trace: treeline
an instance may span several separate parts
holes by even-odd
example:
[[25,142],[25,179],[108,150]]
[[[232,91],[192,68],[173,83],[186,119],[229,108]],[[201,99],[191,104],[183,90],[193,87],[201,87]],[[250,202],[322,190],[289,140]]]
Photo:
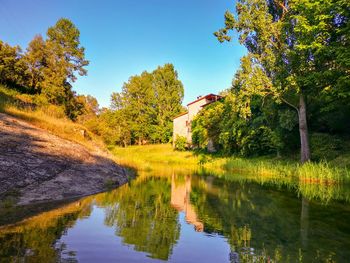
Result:
[[[205,108],[193,122],[193,143],[203,149],[210,139],[218,148],[228,154],[257,155],[271,153],[292,152],[301,147],[301,162],[307,161],[313,156],[315,160],[322,158],[346,147],[344,139],[350,134],[350,2],[345,0],[329,1],[299,0],[289,1],[239,0],[236,5],[236,15],[226,11],[224,28],[214,34],[220,42],[230,41],[232,37],[231,32],[239,35],[239,42],[247,48],[248,54],[241,59],[241,66],[235,76],[231,89],[227,91],[226,99]],[[310,150],[310,136],[313,155]]]
[[172,136],[172,121],[175,116],[184,111],[181,104],[184,96],[184,88],[173,65],[171,64],[166,64],[149,73],[145,71],[141,75],[137,75],[130,77],[129,81],[124,84],[120,93],[113,93],[111,97],[111,108],[102,109],[100,114],[94,118],[87,119],[83,122],[91,131],[103,137],[107,144],[125,146],[132,144],[161,143],[166,143],[170,141]]
[[53,26],[48,29],[45,38],[40,35],[35,36],[28,46],[25,52],[18,46],[12,46],[0,40],[0,83],[10,88],[15,89],[25,94],[33,94],[31,104],[41,106],[56,105],[58,110],[61,109],[70,119],[75,119],[83,112],[85,97],[78,97],[72,89],[72,83],[77,79],[76,73],[82,76],[88,74],[85,68],[89,63],[85,58],[84,48],[80,44],[80,33],[76,26],[68,19],[62,18]]

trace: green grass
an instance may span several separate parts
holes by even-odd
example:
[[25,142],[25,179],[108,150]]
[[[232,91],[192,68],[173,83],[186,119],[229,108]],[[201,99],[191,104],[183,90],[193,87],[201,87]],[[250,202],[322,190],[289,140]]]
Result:
[[250,177],[257,177],[273,178],[276,180],[283,180],[287,179],[305,181],[321,184],[331,184],[349,180],[350,176],[349,169],[335,167],[324,161],[316,163],[311,162],[301,165],[297,162],[272,158],[268,159],[264,158],[259,158],[247,159],[235,157],[226,158],[222,157],[214,157],[210,155],[197,155],[193,152],[187,151],[184,152],[174,151],[169,143],[168,145],[157,145],[135,146],[124,148],[117,147],[112,148],[112,152],[116,157],[119,163],[141,169],[146,170],[152,169],[156,166],[162,166],[197,169],[203,168],[218,174],[228,173],[232,176],[236,176],[236,174],[244,174]]
[[329,164],[325,161],[317,162],[308,162],[302,165],[297,162],[290,162],[275,160],[265,160],[253,159],[229,158],[225,164],[224,168],[226,171],[239,172],[243,172],[263,176],[271,176],[284,178],[285,177],[293,178],[301,180],[308,181],[315,183],[335,183],[350,180],[350,173],[348,168],[339,168]]
[[143,170],[148,171],[152,169],[156,166],[173,167],[180,167],[188,169],[197,168],[199,157],[194,155],[192,152],[184,151],[186,152],[173,151],[171,144],[163,144],[159,145],[131,146],[124,148],[119,147],[115,147],[109,148],[114,155],[118,163],[126,166],[135,168],[139,170]]

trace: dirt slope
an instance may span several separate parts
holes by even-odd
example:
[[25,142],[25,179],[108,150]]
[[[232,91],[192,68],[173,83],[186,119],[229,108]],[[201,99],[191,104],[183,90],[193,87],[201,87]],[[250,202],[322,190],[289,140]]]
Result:
[[91,153],[83,146],[60,138],[25,122],[5,114],[0,113],[0,199],[11,193],[18,195],[18,204],[25,204],[56,200],[62,200],[92,194],[106,190],[106,185],[113,185],[118,186],[127,182],[127,175],[125,170],[108,158],[107,154],[97,150],[95,153]]

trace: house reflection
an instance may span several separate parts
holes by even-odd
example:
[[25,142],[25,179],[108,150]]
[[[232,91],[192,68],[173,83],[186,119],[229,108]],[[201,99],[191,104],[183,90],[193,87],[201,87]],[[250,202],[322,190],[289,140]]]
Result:
[[180,212],[185,212],[185,219],[187,223],[192,224],[197,232],[202,232],[204,228],[203,223],[199,221],[194,207],[190,202],[191,182],[191,176],[185,176],[185,182],[175,180],[175,176],[173,173],[172,177],[171,188],[171,206]]

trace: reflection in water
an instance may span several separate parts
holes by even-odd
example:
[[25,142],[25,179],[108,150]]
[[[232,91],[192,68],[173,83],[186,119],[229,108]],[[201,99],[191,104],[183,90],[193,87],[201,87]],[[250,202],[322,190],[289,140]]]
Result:
[[150,257],[162,259],[166,260],[172,252],[173,247],[179,237],[179,232],[180,228],[177,216],[177,212],[170,206],[170,186],[167,180],[160,180],[150,177],[149,180],[139,183],[132,183],[132,187],[125,186],[118,190],[100,196],[96,198],[97,204],[105,207],[105,222],[107,226],[115,227],[116,234],[122,238],[123,243],[133,245],[135,250],[148,252]]
[[306,197],[302,197],[302,203],[301,214],[300,225],[301,237],[303,248],[306,248],[307,246],[307,236],[308,232],[309,216],[309,202]]
[[160,260],[175,262],[343,262],[350,258],[350,206],[346,203],[328,202],[327,205],[298,196],[282,187],[275,187],[253,183],[233,182],[208,176],[185,173],[171,173],[169,176],[152,172],[141,174],[131,183],[113,191],[81,199],[81,200],[38,215],[15,225],[0,228],[0,262],[24,261],[33,262],[82,261],[98,259],[102,262],[112,261],[131,262],[148,262]]
[[185,181],[184,183],[180,182],[180,184],[175,181],[175,176],[173,173],[172,177],[171,188],[171,204],[176,210],[185,212],[186,217],[186,222],[191,224],[194,225],[196,231],[201,232],[203,231],[203,223],[198,220],[197,215],[195,209],[193,205],[192,206],[190,201],[191,183],[191,179],[190,175],[185,177]]

